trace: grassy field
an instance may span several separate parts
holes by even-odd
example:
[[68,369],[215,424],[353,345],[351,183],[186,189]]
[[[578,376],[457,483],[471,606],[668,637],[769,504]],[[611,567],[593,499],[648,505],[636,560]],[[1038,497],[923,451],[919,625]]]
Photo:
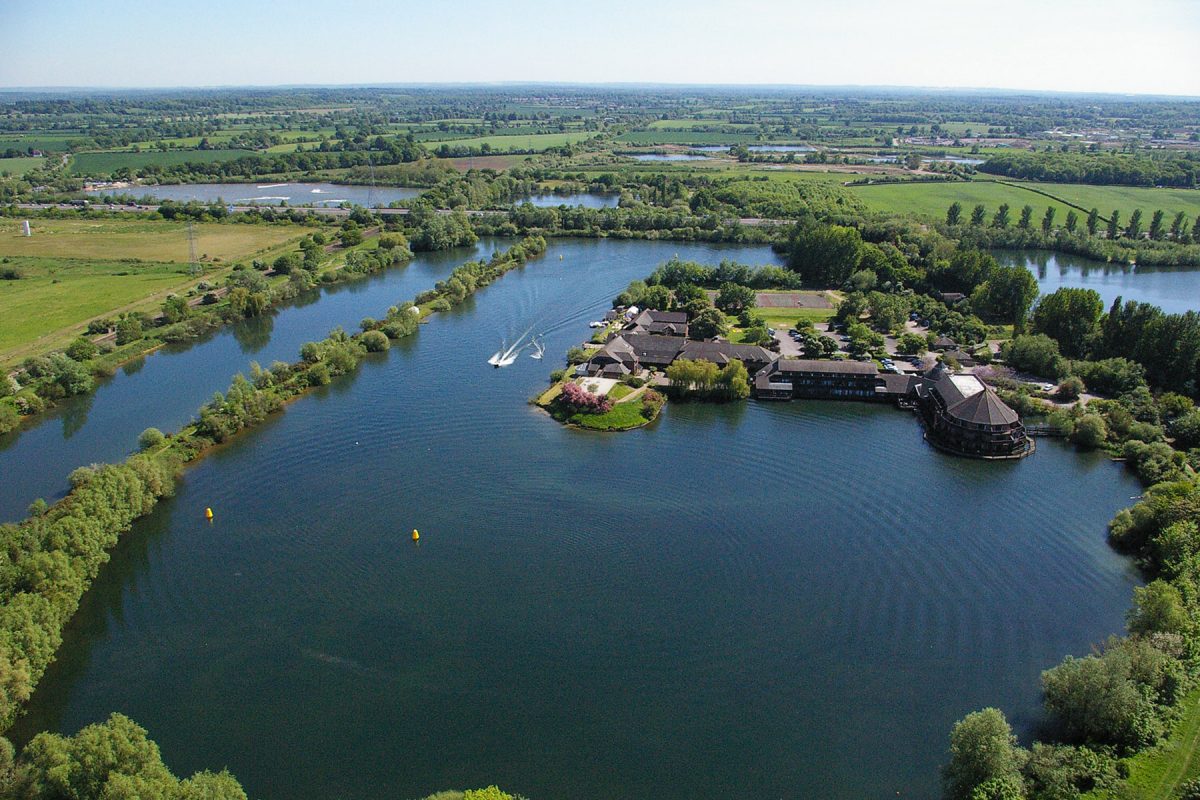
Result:
[[11,258],[2,267],[16,267],[24,276],[18,280],[0,280],[0,354],[0,363],[11,362],[15,349],[34,343],[39,352],[57,346],[48,339],[60,330],[151,296],[165,293],[193,284],[198,279],[187,277],[187,266],[176,263],[140,263],[136,265],[110,261],[106,262],[37,258]]
[[1200,776],[1200,689],[1192,691],[1182,702],[1183,716],[1170,737],[1162,745],[1129,759],[1129,777],[1113,792],[1093,792],[1084,796],[1090,800],[1172,800],[1180,784]]
[[71,161],[71,171],[76,174],[108,174],[122,167],[135,169],[151,165],[168,166],[190,162],[203,163],[232,160],[255,154],[251,150],[184,150],[182,151],[150,152],[91,152],[75,154]]
[[1012,207],[1014,223],[1022,206],[1029,204],[1035,209],[1035,219],[1039,219],[1047,206],[1052,205],[1057,208],[1057,221],[1061,223],[1070,206],[1038,193],[1044,192],[1085,209],[1097,207],[1105,218],[1114,209],[1119,209],[1126,220],[1135,208],[1142,208],[1145,225],[1154,210],[1162,208],[1169,219],[1178,211],[1184,211],[1192,221],[1200,211],[1200,191],[1187,190],[1035,183],[1011,184],[988,181],[938,183],[900,183],[847,187],[871,210],[893,213],[908,213],[935,218],[944,218],[947,209],[953,201],[961,202],[967,215],[975,204],[983,203],[991,216],[1000,204],[1007,203]]
[[0,175],[7,174],[15,176],[22,176],[26,173],[43,165],[45,161],[45,157],[20,157],[16,158],[0,158]]
[[[182,223],[115,219],[91,220],[67,220],[31,219],[32,237],[22,236],[16,220],[6,220],[0,231],[0,256],[30,256],[106,260],[129,259],[163,262],[186,262],[189,258],[187,225]],[[307,230],[289,226],[244,225],[201,223],[194,226],[197,256],[226,261],[249,256],[303,235]]]
[[[188,245],[185,224],[136,220],[33,220],[34,236],[24,238],[10,221],[0,233],[0,267],[16,270],[21,276],[18,280],[0,280],[0,365],[9,365],[28,356],[66,345],[89,319],[123,310],[154,310],[169,293],[180,293],[193,287],[201,278],[188,276]],[[196,225],[197,255],[208,255],[203,279],[216,283],[230,270],[233,261],[261,253],[268,260],[300,238],[308,229],[289,226],[264,226],[200,224]]]
[[451,146],[481,147],[486,143],[493,151],[532,150],[542,150],[584,140],[594,135],[594,133],[581,131],[576,132],[512,135],[499,135],[470,138],[451,139],[427,142],[427,146],[434,149],[443,144]]

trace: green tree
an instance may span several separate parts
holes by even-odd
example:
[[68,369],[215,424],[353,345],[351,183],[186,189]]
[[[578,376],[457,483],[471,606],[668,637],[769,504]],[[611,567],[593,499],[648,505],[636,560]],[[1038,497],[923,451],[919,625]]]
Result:
[[987,708],[968,715],[954,725],[950,738],[950,761],[942,768],[943,796],[948,800],[971,800],[976,788],[990,781],[1006,781],[1020,783],[1020,771],[1025,755],[1017,746],[1016,738],[1002,712],[995,708]]
[[1093,236],[1097,233],[1099,222],[1099,216],[1098,209],[1092,208],[1088,214],[1086,225],[1087,230],[1089,235]]
[[946,224],[949,226],[956,226],[961,223],[962,213],[962,205],[957,200],[949,206],[946,217]]
[[1064,226],[1068,233],[1075,233],[1078,226],[1078,215],[1073,209],[1069,209],[1066,217]]
[[1189,628],[1189,619],[1181,593],[1175,586],[1161,579],[1157,579],[1143,587],[1135,587],[1133,606],[1127,613],[1127,623],[1130,633],[1137,634],[1165,633],[1182,634]]
[[186,298],[172,294],[166,298],[161,307],[163,317],[166,323],[171,324],[179,322],[188,317],[191,310]]
[[992,227],[1000,229],[1007,228],[1010,223],[1010,206],[1006,203],[1000,206],[993,218],[992,223]]
[[1031,205],[1026,205],[1021,209],[1018,225],[1019,228],[1024,230],[1031,229],[1033,209]]
[[800,275],[804,283],[813,286],[840,287],[858,267],[863,256],[864,244],[858,229],[836,225],[816,225],[808,227],[799,226],[793,234],[789,243],[788,267]]
[[1179,680],[1177,661],[1143,640],[1111,640],[1103,653],[1080,658],[1069,656],[1058,666],[1043,672],[1042,681],[1046,709],[1059,736],[1066,743],[1112,745],[1126,752],[1155,743],[1164,733],[1164,724],[1157,708],[1157,701],[1173,702],[1171,693]]
[[1119,210],[1114,210],[1111,215],[1107,225],[1107,239],[1114,240],[1118,238],[1121,232],[1120,223],[1120,214]]
[[1125,232],[1127,237],[1133,239],[1137,239],[1141,237],[1142,230],[1141,226],[1142,214],[1141,209],[1135,209],[1131,215],[1130,220]]
[[734,283],[728,282],[721,285],[719,292],[715,300],[716,307],[728,314],[735,314],[754,307],[756,300],[756,292],[749,287]]
[[983,204],[977,204],[972,211],[970,223],[973,227],[982,227],[984,224],[986,216],[986,211]]
[[1180,241],[1186,240],[1188,229],[1188,225],[1185,213],[1181,211],[1176,214],[1171,224],[1170,230],[1170,234],[1173,240]]
[[295,253],[287,253],[281,255],[274,260],[272,267],[275,272],[281,274],[288,274],[302,266],[302,261],[299,255]]
[[1103,417],[1098,414],[1088,413],[1077,419],[1070,438],[1072,442],[1086,449],[1096,449],[1103,446],[1108,436],[1107,426]]
[[1153,213],[1149,229],[1149,237],[1153,240],[1162,240],[1165,234],[1164,219],[1164,212],[1160,209]]
[[640,300],[640,304],[645,308],[663,311],[670,310],[673,306],[673,296],[671,290],[665,286],[659,285],[647,287]]
[[1046,334],[1058,342],[1062,352],[1071,358],[1082,358],[1088,350],[1089,344],[1096,331],[1103,308],[1103,301],[1096,290],[1064,287],[1040,299],[1033,313],[1032,321],[1034,332]]
[[72,738],[50,733],[37,734],[22,753],[20,782],[24,784],[23,795],[34,800],[114,800],[118,798],[209,800],[246,800],[246,794],[234,778],[227,773],[199,773],[181,783],[163,763],[158,746],[148,738],[145,730],[121,714],[113,714],[104,723],[87,726]]
[[1030,307],[1038,293],[1037,281],[1025,266],[1001,267],[997,266],[983,283],[978,286],[971,296],[972,306],[985,321],[1020,325],[1024,320]]
[[1067,368],[1067,362],[1061,355],[1057,342],[1043,334],[1016,336],[1002,347],[1002,354],[1006,362],[1016,369],[1055,380],[1065,375]]
[[72,359],[79,362],[83,362],[95,357],[99,351],[98,346],[93,342],[85,337],[79,337],[72,342],[65,350],[66,355]]
[[127,344],[142,338],[143,330],[140,318],[135,315],[127,315],[117,322],[116,327],[116,344],[119,346]]
[[728,330],[728,325],[724,314],[715,308],[707,307],[689,321],[689,335],[695,339],[711,339],[725,334]]
[[160,446],[165,442],[166,438],[162,431],[153,427],[145,429],[139,436],[138,441],[139,449],[143,451],[155,449]]
[[1047,234],[1051,232],[1053,228],[1056,211],[1055,207],[1051,206],[1048,206],[1042,219],[1041,223],[1042,231]]

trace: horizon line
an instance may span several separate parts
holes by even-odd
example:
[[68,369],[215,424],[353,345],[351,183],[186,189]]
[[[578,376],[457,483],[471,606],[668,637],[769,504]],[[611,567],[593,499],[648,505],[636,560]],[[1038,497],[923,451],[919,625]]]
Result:
[[56,84],[37,86],[0,86],[0,93],[79,93],[102,92],[205,91],[331,89],[457,88],[553,87],[574,88],[695,89],[838,90],[908,92],[924,92],[950,94],[1046,95],[1160,99],[1200,101],[1200,94],[1175,94],[1159,92],[1123,92],[1057,89],[1039,89],[1004,87],[910,85],[898,84],[814,84],[792,83],[692,83],[661,81],[631,81],[607,82],[536,80],[510,80],[506,81],[436,81],[321,83],[307,82],[279,84],[109,85],[82,85]]

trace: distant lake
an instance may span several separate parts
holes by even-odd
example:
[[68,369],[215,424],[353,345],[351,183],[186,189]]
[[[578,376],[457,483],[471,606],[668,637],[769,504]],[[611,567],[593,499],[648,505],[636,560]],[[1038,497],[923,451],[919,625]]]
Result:
[[[751,152],[814,152],[816,148],[806,145],[785,145],[761,144],[747,146],[747,150]],[[691,147],[692,150],[707,152],[726,152],[735,145],[705,145],[707,146]]]
[[1064,254],[1037,250],[1027,251],[997,250],[992,253],[1002,265],[1026,265],[1037,279],[1040,291],[1046,295],[1062,287],[1092,288],[1099,293],[1107,311],[1116,297],[1150,303],[1169,313],[1181,313],[1191,310],[1200,310],[1200,268],[1161,268],[1112,264]]
[[607,208],[616,207],[619,203],[620,197],[619,193],[595,193],[587,192],[561,195],[552,193],[535,194],[525,198],[518,199],[515,203],[520,204],[526,202],[539,207],[557,207],[561,205],[572,206],[582,206],[588,208]]
[[671,154],[639,154],[627,156],[635,160],[639,161],[664,162],[689,161],[708,160],[707,157],[689,154],[669,153]]
[[417,198],[423,189],[404,187],[373,187],[361,185],[344,185],[321,182],[316,183],[207,183],[174,185],[134,186],[123,189],[102,189],[89,192],[94,195],[113,194],[126,194],[138,197],[149,195],[161,200],[212,202],[221,202],[237,205],[277,205],[283,202],[290,206],[312,205],[317,206],[336,206],[346,202],[367,207],[386,206],[393,202]]

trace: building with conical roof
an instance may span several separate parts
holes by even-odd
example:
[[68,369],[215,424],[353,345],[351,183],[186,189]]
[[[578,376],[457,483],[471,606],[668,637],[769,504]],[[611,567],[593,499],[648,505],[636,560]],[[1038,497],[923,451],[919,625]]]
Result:
[[942,363],[928,372],[916,388],[918,406],[926,426],[926,438],[937,447],[956,454],[989,459],[1006,459],[1021,458],[1033,452],[1034,447],[1015,411],[1004,403],[991,388],[973,374],[953,374]]

